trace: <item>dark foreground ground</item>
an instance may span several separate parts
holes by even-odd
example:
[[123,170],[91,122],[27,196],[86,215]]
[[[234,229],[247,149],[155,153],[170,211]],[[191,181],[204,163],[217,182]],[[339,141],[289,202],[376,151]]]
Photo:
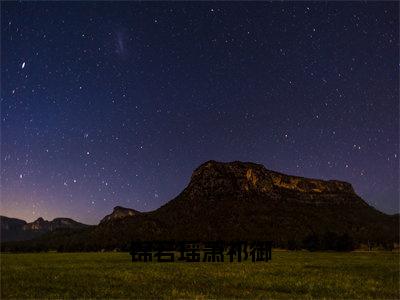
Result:
[[52,253],[30,254],[1,254],[1,299],[12,298],[167,298],[266,298],[362,298],[399,299],[399,253],[381,252],[329,253],[285,252],[274,251],[271,262],[217,263],[186,263],[182,262],[168,263],[132,263],[128,253]]

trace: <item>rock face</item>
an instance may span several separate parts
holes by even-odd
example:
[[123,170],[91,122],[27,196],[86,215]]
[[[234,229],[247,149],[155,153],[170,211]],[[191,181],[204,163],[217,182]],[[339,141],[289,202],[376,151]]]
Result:
[[141,214],[140,212],[133,209],[121,207],[122,206],[115,206],[112,213],[104,217],[100,222],[100,223],[104,223],[110,221],[119,219],[124,218],[129,216],[133,216]]
[[251,163],[236,162],[228,163],[222,163],[214,161],[210,161],[203,164],[194,171],[188,188],[194,191],[199,190],[203,192],[207,191],[215,193],[221,192],[226,193],[230,191],[239,192],[243,192],[256,191],[260,193],[276,193],[277,189],[284,189],[301,193],[346,193],[355,194],[351,184],[344,182],[333,180],[328,181],[291,176],[268,170],[262,165]]
[[27,240],[38,237],[46,233],[60,229],[81,229],[86,228],[90,225],[83,224],[68,218],[56,218],[52,221],[45,220],[41,217],[34,221],[35,222],[27,223],[26,221],[17,219],[9,218],[4,216],[0,216],[1,224],[1,241]]

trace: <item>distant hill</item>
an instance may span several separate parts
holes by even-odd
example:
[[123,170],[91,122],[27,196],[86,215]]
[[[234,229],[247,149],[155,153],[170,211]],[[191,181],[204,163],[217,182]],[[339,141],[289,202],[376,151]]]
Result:
[[68,218],[56,218],[51,221],[44,220],[43,218],[39,218],[33,222],[29,223],[23,220],[8,217],[4,216],[0,216],[1,241],[15,241],[28,240],[39,237],[47,233],[60,229],[84,229],[90,226],[85,224],[80,223]]
[[271,239],[277,247],[289,247],[294,244],[298,245],[310,236],[331,236],[343,235],[350,236],[355,243],[388,245],[398,243],[399,225],[399,217],[385,214],[370,206],[356,194],[349,183],[333,180],[328,181],[291,176],[268,170],[264,166],[252,163],[236,162],[226,163],[210,161],[201,165],[194,171],[189,184],[178,196],[155,211],[142,213],[126,208],[116,207],[111,215],[106,216],[99,225],[81,232],[79,230],[68,235],[55,233],[44,236],[36,241],[37,247],[54,248],[65,250],[91,250],[123,248],[133,239],[200,239],[204,240],[221,239],[227,240],[238,239]]

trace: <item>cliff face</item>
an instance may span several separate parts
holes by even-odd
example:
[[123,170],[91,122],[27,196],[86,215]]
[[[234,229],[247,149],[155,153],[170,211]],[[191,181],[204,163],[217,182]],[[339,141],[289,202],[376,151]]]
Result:
[[35,231],[44,230],[48,227],[50,222],[48,221],[46,221],[41,217],[36,220],[30,223],[25,224],[22,228],[23,230],[27,231],[31,230]]
[[238,162],[224,163],[214,161],[210,161],[203,164],[194,171],[189,184],[182,194],[188,199],[197,199],[201,202],[211,198],[219,198],[224,199],[228,197],[235,199],[256,198],[263,198],[265,202],[260,202],[259,205],[271,205],[279,199],[282,206],[289,201],[294,205],[302,203],[307,203],[313,205],[342,205],[350,207],[359,206],[368,206],[368,204],[355,194],[353,187],[349,183],[335,180],[329,180],[329,181],[292,176],[268,170],[262,165],[251,163]]
[[262,165],[251,163],[238,162],[226,163],[222,163],[214,161],[210,161],[203,164],[193,172],[188,189],[192,189],[194,192],[198,190],[216,192],[220,191],[224,193],[231,191],[237,192],[256,191],[260,193],[275,193],[277,189],[284,189],[304,193],[344,193],[355,194],[355,193],[350,183],[333,180],[328,181],[291,176],[268,170]]
[[355,194],[353,188],[350,183],[335,180],[331,180],[327,181],[315,179],[310,179],[301,177],[291,176],[270,171],[270,175],[272,179],[274,186],[279,188],[291,190],[304,193],[333,193],[340,194],[342,193]]
[[100,222],[100,224],[114,220],[115,220],[131,216],[135,216],[141,214],[140,212],[133,209],[121,207],[122,206],[116,206],[111,214],[105,216]]
[[244,193],[250,191],[256,191],[264,193],[272,193],[274,185],[271,177],[267,170],[261,165],[250,163],[233,162],[233,163],[226,164],[213,161],[210,161],[203,164],[194,171],[189,184],[186,189],[190,194],[194,196],[199,193],[229,194],[230,193]]

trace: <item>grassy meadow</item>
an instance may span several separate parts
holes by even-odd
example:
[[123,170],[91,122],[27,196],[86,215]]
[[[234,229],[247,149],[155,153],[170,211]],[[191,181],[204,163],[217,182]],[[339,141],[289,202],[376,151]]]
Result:
[[131,263],[129,253],[49,253],[27,254],[1,254],[1,299],[20,298],[232,298],[359,298],[399,299],[399,253],[383,252],[323,253],[273,251],[271,262],[213,263],[187,263],[183,262],[165,263]]

